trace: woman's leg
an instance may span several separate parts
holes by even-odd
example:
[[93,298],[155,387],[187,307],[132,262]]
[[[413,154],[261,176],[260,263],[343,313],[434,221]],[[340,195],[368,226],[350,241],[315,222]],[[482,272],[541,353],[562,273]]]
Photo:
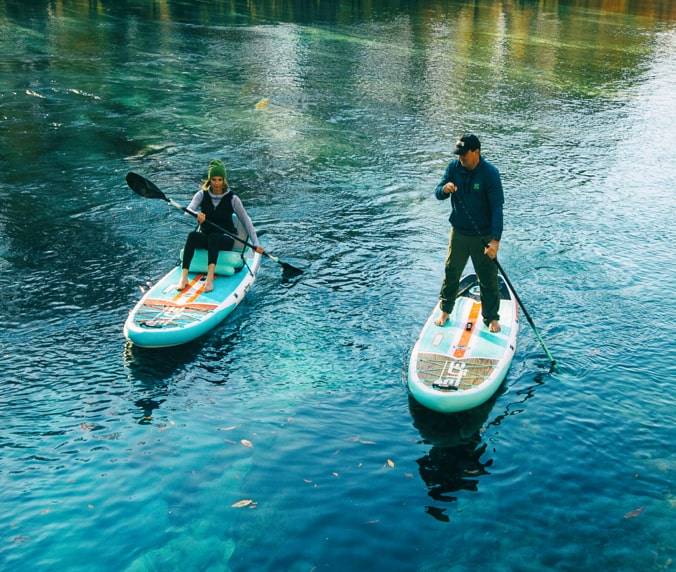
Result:
[[196,231],[194,231],[188,234],[184,248],[182,266],[182,272],[181,277],[177,286],[177,289],[182,290],[187,286],[189,269],[194,253],[197,248],[207,248],[207,236],[203,233]]
[[215,233],[208,235],[208,269],[205,287],[206,292],[213,290],[213,284],[215,276],[215,267],[217,262],[219,250],[231,250],[234,242],[233,239],[225,235]]

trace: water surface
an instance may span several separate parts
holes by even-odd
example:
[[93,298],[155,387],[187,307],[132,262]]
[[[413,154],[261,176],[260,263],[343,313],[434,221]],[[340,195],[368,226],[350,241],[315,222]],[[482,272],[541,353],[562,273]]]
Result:
[[[674,377],[674,205],[676,129],[676,13],[671,2],[180,2],[37,1],[0,3],[0,354],[2,361],[0,389],[0,568],[11,570],[551,570],[662,570],[674,565]],[[431,196],[458,135],[467,129],[481,136],[484,155],[501,169],[507,199],[501,261],[561,367],[554,373],[524,320],[513,365],[498,395],[479,409],[450,418],[430,414],[409,401],[402,378],[408,354],[439,293],[448,228],[448,207]],[[283,284],[279,267],[266,262],[252,293],[224,325],[191,345],[165,350],[140,350],[125,343],[121,325],[143,291],[170,269],[193,223],[158,201],[142,200],[124,186],[127,170],[141,172],[177,201],[188,202],[212,157],[225,160],[231,184],[250,212],[268,250],[307,269],[301,280]],[[255,502],[243,509],[231,506],[245,498]]]

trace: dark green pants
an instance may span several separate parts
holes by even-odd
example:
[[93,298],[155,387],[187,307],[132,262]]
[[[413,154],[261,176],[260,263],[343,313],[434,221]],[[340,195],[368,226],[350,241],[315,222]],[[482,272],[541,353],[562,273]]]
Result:
[[494,261],[484,254],[484,245],[492,237],[466,236],[452,229],[449,244],[448,254],[445,265],[445,277],[440,294],[441,310],[449,313],[452,311],[458,290],[460,278],[468,259],[472,258],[472,263],[479,280],[483,319],[486,324],[493,320],[499,320],[499,310],[500,296],[498,282],[498,269]]

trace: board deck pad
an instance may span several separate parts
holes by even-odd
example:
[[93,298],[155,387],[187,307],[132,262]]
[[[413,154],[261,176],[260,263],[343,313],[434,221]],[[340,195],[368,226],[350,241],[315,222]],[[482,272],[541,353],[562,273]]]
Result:
[[436,389],[449,391],[469,389],[483,382],[493,371],[499,360],[494,359],[482,358],[455,358],[445,355],[433,353],[419,353],[417,361],[417,372],[420,379]]

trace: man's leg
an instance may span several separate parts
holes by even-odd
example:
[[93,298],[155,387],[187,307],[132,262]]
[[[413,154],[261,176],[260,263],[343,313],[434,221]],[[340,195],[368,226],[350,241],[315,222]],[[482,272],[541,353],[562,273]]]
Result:
[[473,245],[471,254],[472,262],[480,283],[480,294],[482,306],[482,312],[484,323],[488,326],[490,330],[496,332],[500,330],[499,319],[500,294],[498,280],[498,271],[497,264],[484,253],[484,243],[488,242],[489,237],[476,237],[476,241]]
[[444,325],[453,309],[459,285],[459,281],[470,254],[468,246],[468,237],[461,235],[455,231],[451,231],[451,237],[449,243],[449,247],[445,265],[445,276],[440,293],[440,305],[441,313],[440,317],[436,320],[436,324],[440,326]]

